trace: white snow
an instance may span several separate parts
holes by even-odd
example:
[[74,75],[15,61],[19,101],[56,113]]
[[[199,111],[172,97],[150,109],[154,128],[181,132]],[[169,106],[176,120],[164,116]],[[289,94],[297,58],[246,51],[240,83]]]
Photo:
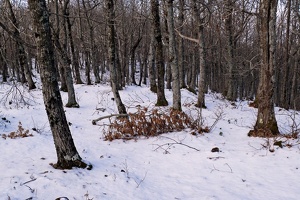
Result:
[[[62,197],[71,200],[86,200],[91,199],[98,200],[136,200],[140,199],[158,200],[231,199],[255,200],[264,199],[300,199],[300,151],[299,139],[281,139],[292,146],[281,148],[277,146],[272,147],[273,139],[253,138],[248,137],[247,133],[255,123],[257,110],[248,106],[248,101],[236,102],[236,106],[232,105],[217,94],[210,93],[206,95],[206,103],[208,108],[203,110],[204,124],[209,127],[213,125],[218,115],[222,117],[209,133],[196,136],[191,135],[189,130],[164,134],[159,137],[127,141],[117,140],[111,142],[103,140],[103,130],[109,122],[108,118],[101,121],[96,126],[91,123],[93,119],[110,114],[117,113],[110,87],[106,85],[96,85],[92,86],[80,85],[75,86],[76,93],[80,108],[65,108],[73,138],[80,156],[93,165],[93,169],[89,171],[85,169],[59,170],[52,168],[49,163],[56,163],[56,153],[43,102],[41,90],[37,89],[29,93],[22,89],[22,94],[27,96],[31,105],[11,104],[3,99],[10,86],[2,84],[0,88],[1,109],[0,114],[1,118],[5,118],[10,122],[0,119],[0,134],[7,134],[17,130],[20,121],[24,129],[29,129],[33,137],[10,139],[0,138],[0,199],[9,200],[40,199],[52,200]],[[129,86],[120,92],[123,101],[130,111],[135,113],[137,105],[153,108],[157,96],[146,87]],[[298,113],[294,111],[287,111],[276,108],[276,115],[281,131],[287,133],[291,131],[292,126],[297,129],[300,122]],[[197,96],[182,89],[183,109],[188,113],[196,114],[197,110],[191,104],[196,101]],[[167,101],[172,104],[172,91],[166,90]],[[67,103],[67,94],[62,92],[63,102]],[[220,152],[210,152],[213,147],[218,147]],[[271,153],[268,146],[268,142],[275,151]],[[35,128],[38,132],[31,130]]]

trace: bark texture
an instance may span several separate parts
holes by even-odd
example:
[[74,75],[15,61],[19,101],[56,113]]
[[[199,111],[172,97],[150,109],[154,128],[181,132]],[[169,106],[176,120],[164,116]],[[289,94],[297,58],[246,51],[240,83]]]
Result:
[[258,112],[257,119],[254,129],[249,132],[249,136],[253,136],[268,137],[273,136],[279,134],[277,122],[275,117],[274,108],[274,102],[273,98],[274,90],[274,76],[275,58],[276,36],[275,32],[276,22],[277,0],[261,0],[259,11],[260,29],[260,39],[261,57],[260,80],[257,95]]
[[175,34],[174,25],[174,17],[173,4],[173,0],[168,0],[167,4],[168,18],[167,22],[168,20],[169,40],[169,60],[171,67],[172,77],[172,81],[173,101],[173,109],[182,111],[181,110],[181,99],[180,84],[179,75],[178,58],[176,50]]
[[[205,108],[205,81],[206,73],[205,68],[206,70],[205,54],[205,50],[204,31],[204,18],[201,17],[201,15],[204,15],[201,12],[200,6],[198,5],[196,0],[192,0],[193,15],[196,21],[197,25],[198,38],[199,52],[199,66],[200,64],[199,70],[200,68],[200,74],[198,84],[198,97],[196,106],[198,107]],[[202,2],[201,5],[203,5]]]
[[17,20],[13,11],[12,5],[11,4],[9,0],[6,0],[6,1],[10,15],[11,23],[12,21],[13,25],[14,32],[13,34],[16,39],[16,45],[19,64],[22,70],[24,70],[25,77],[28,84],[29,89],[34,89],[36,88],[35,83],[34,83],[32,78],[30,66],[29,67],[27,57],[26,55],[25,48],[22,42],[21,42],[22,40],[20,35],[19,26],[17,22]]
[[115,18],[114,9],[114,1],[112,0],[105,0],[106,7],[107,11],[108,29],[108,34],[107,32],[108,38],[108,47],[109,65],[111,81],[112,90],[117,106],[119,114],[127,114],[126,109],[124,105],[121,100],[117,87],[117,83],[116,64],[117,66],[116,59],[116,45],[115,30],[115,26],[114,22]]
[[58,160],[53,166],[58,169],[70,169],[73,167],[86,168],[87,164],[83,162],[75,147],[65,114],[59,89],[57,79],[56,70],[54,66],[54,51],[49,20],[49,15],[45,0],[28,0],[29,8],[33,17],[34,25],[36,29],[36,37],[38,48],[38,59],[40,67],[41,79],[43,85],[42,89],[45,107],[53,136]]
[[164,66],[163,49],[162,37],[160,23],[159,8],[159,4],[158,0],[151,0],[151,5],[152,23],[152,27],[154,31],[155,44],[155,48],[156,52],[155,51],[155,56],[157,71],[157,101],[156,105],[159,106],[166,106],[169,104],[168,103],[165,97],[164,86],[164,80],[165,70]]

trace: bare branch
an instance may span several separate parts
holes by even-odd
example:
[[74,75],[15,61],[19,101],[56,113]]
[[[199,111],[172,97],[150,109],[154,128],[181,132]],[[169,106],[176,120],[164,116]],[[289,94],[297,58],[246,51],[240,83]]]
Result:
[[107,118],[116,117],[128,117],[128,114],[110,114],[112,115],[108,115],[106,116],[100,117],[94,120],[92,120],[92,124],[95,125],[96,125],[96,122],[100,121]]
[[180,37],[184,39],[187,39],[188,40],[196,43],[199,44],[199,39],[192,38],[184,35],[180,33],[176,28],[175,30]]

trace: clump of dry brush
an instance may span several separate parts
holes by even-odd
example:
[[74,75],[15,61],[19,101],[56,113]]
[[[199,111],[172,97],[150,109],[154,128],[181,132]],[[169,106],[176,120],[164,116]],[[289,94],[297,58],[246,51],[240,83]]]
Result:
[[136,113],[131,113],[124,117],[119,117],[112,123],[109,126],[105,133],[104,132],[105,140],[111,141],[115,139],[124,139],[128,140],[132,139],[136,139],[139,137],[147,137],[157,136],[163,133],[178,131],[181,131],[188,128],[194,130],[193,132],[194,134],[196,130],[199,133],[205,132],[207,129],[202,128],[189,116],[185,113],[181,111],[175,110],[171,108],[165,110],[153,109],[149,111],[147,107],[140,107]]

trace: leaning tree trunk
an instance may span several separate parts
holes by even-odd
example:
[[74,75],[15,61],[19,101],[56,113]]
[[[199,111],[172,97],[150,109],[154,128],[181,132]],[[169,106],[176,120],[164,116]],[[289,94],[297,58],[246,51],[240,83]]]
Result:
[[260,80],[257,95],[258,112],[257,119],[254,129],[249,132],[249,136],[253,136],[268,137],[273,136],[279,134],[277,122],[275,117],[274,108],[274,102],[273,98],[274,90],[274,70],[275,64],[276,32],[276,22],[277,0],[261,0],[259,11],[260,23],[260,39],[261,57]]
[[167,4],[168,16],[168,21],[167,19],[169,34],[169,60],[171,67],[172,77],[172,81],[173,101],[173,109],[182,111],[181,110],[181,99],[180,84],[179,73],[178,62],[178,58],[176,50],[175,38],[174,21],[173,2],[175,0],[168,0]]
[[119,114],[127,114],[126,109],[124,105],[121,100],[117,87],[116,63],[116,48],[115,27],[114,22],[115,24],[115,19],[114,0],[105,0],[106,7],[107,11],[108,29],[107,28],[108,34],[107,32],[108,38],[108,45],[109,65],[110,73],[112,90],[117,106]]
[[164,78],[165,72],[163,56],[163,50],[162,37],[160,23],[159,8],[159,4],[158,0],[151,0],[151,4],[152,24],[152,28],[154,29],[155,47],[156,45],[155,51],[156,49],[155,56],[157,71],[157,101],[156,106],[166,106],[169,104],[168,103],[165,97],[164,86]]
[[40,66],[41,77],[44,102],[50,126],[53,135],[58,161],[52,166],[58,169],[70,169],[73,167],[86,168],[87,164],[83,162],[75,147],[65,114],[59,89],[57,80],[56,71],[54,67],[54,48],[53,46],[49,19],[49,15],[45,0],[28,0],[29,8],[32,14],[35,28],[37,33],[36,35],[38,50],[38,59]]

